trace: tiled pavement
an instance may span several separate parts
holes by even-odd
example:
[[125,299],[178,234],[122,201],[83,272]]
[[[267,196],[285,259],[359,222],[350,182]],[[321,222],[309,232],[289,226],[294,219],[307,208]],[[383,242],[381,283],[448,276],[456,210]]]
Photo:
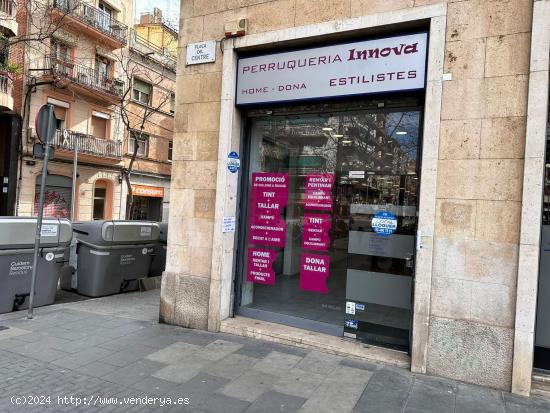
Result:
[[[550,403],[532,398],[526,398],[437,378],[412,374],[404,370],[337,356],[224,334],[215,334],[156,324],[155,304],[158,300],[158,292],[131,294],[37,309],[35,320],[26,320],[24,313],[0,316],[0,326],[10,327],[0,332],[0,411],[43,412],[135,412],[195,412],[199,413],[274,412],[379,412],[384,413],[455,412],[498,413],[550,412]],[[15,395],[23,396],[36,395],[42,404],[18,406],[13,404]],[[76,406],[76,399],[63,405],[58,403],[57,396],[80,397],[80,402],[94,400],[96,405]],[[134,396],[144,402],[146,396],[158,397],[154,405],[130,404],[123,398]],[[167,399],[189,398],[189,405],[161,406]],[[131,305],[139,306],[139,311],[132,312]],[[101,404],[108,398],[112,404]]]

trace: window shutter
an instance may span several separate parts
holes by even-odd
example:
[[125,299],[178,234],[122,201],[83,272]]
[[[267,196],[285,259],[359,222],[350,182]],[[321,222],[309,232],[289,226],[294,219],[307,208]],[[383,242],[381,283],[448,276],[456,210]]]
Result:
[[133,89],[146,94],[150,94],[151,89],[151,85],[138,79],[134,78],[133,83]]

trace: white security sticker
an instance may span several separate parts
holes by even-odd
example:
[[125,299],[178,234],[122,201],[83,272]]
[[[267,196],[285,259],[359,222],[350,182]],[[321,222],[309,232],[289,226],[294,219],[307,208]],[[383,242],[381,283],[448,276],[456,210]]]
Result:
[[55,256],[53,252],[48,252],[45,257],[46,261],[51,262],[53,260]]
[[146,255],[148,251],[148,248],[143,248],[142,251],[142,255]]
[[356,312],[356,306],[355,302],[346,301],[346,314],[350,314],[354,315]]
[[58,234],[58,226],[54,224],[43,224],[41,228],[41,237],[56,237]]
[[235,232],[236,224],[236,218],[234,217],[223,217],[222,228],[222,233],[226,233]]

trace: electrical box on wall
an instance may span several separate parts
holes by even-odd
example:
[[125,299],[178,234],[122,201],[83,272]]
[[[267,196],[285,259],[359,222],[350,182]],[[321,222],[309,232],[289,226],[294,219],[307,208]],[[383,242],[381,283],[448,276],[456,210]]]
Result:
[[225,23],[225,37],[228,38],[244,36],[247,32],[248,20],[246,19],[240,19]]

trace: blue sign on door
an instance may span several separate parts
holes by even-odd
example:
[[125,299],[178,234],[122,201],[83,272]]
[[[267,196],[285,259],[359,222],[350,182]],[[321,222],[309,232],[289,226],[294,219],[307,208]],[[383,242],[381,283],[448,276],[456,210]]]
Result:
[[388,211],[378,211],[374,216],[371,223],[372,228],[378,235],[385,236],[390,236],[396,231],[397,227],[397,219],[395,215]]
[[235,152],[230,152],[228,155],[228,161],[227,165],[228,169],[231,173],[235,173],[239,171],[240,165],[240,160],[239,155]]

